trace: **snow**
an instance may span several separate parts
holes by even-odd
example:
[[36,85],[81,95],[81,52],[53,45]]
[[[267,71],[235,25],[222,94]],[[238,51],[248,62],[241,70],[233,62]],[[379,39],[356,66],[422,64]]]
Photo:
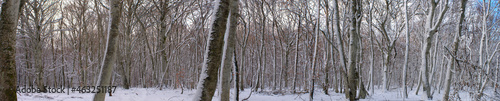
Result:
[[[117,88],[116,92],[112,96],[106,95],[106,101],[184,101],[191,100],[195,94],[195,90],[184,90],[183,94],[181,94],[182,90],[180,89],[166,89],[160,90],[156,88],[132,88],[128,90],[120,88]],[[92,100],[93,94],[87,93],[83,94],[79,93],[69,93],[69,95],[65,93],[64,94],[58,93],[18,93],[18,100],[21,101],[87,101]],[[251,101],[307,101],[309,98],[309,93],[295,94],[288,93],[282,94],[275,94],[266,89],[264,92],[253,92],[248,100]],[[387,92],[380,89],[375,90],[375,95],[369,96],[365,99],[361,99],[361,101],[384,100],[402,100],[402,96],[401,89],[397,89],[388,91]],[[346,101],[345,97],[343,93],[334,93],[332,90],[330,95],[326,95],[320,90],[315,90],[314,97],[314,101]],[[419,95],[415,95],[415,88],[409,92],[409,97],[405,100],[422,100],[422,91]],[[462,91],[458,93],[461,99],[460,100],[468,101],[472,100],[468,92]],[[245,89],[240,95],[240,100],[246,98],[250,93],[251,89]],[[442,97],[442,91],[440,95],[436,90],[434,96],[434,100],[440,100]],[[488,100],[488,96],[492,96],[493,91],[489,90],[486,90],[485,98]],[[214,94],[213,101],[220,101],[218,94]],[[231,92],[230,98],[234,100],[234,92]],[[454,96],[449,96],[452,98],[457,98]]]

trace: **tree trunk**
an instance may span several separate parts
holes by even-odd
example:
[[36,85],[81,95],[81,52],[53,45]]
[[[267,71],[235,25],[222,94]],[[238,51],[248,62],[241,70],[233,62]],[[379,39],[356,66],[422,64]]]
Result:
[[[330,54],[331,50],[330,50],[332,46],[330,45],[326,46],[325,45],[324,57],[323,62],[324,60],[324,69],[323,74],[324,72],[324,77],[323,90],[326,95],[329,95],[329,90],[328,92],[330,85],[329,79],[330,74],[328,73],[330,73],[330,69],[331,63],[329,62],[331,58],[330,56],[331,56]],[[325,44],[327,44],[326,41]]]
[[[110,25],[108,32],[108,36],[106,53],[103,61],[104,61],[101,68],[101,72],[99,76],[98,84],[96,85],[103,87],[107,86],[111,86],[110,81],[113,70],[116,61],[116,53],[118,53],[118,49],[117,48],[118,42],[116,38],[120,32],[119,31],[119,26],[121,17],[122,7],[122,1],[120,0],[112,0],[110,5],[111,9],[110,10],[110,18],[111,16],[110,23],[109,21]],[[94,101],[104,101],[106,92],[99,92],[101,93],[96,93],[94,96]]]
[[221,92],[222,90],[221,97],[221,101],[229,101],[230,91],[229,91],[231,87],[230,85],[231,71],[231,66],[233,66],[233,56],[236,54],[233,54],[235,50],[234,48],[235,46],[235,40],[237,33],[236,34],[237,28],[237,21],[239,16],[238,11],[239,13],[238,4],[239,0],[231,0],[230,7],[229,19],[228,24],[229,28],[227,28],[227,31],[225,37],[225,50],[223,50],[223,55],[224,61],[222,62],[223,64],[222,73]]
[[405,0],[404,4],[405,8],[405,20],[406,24],[405,26],[406,32],[405,30],[406,34],[406,37],[405,52],[403,72],[403,77],[402,75],[403,81],[403,96],[404,98],[402,99],[408,98],[407,88],[406,83],[407,74],[409,51],[409,42],[410,38],[409,27],[408,9],[407,2],[409,0]]
[[[363,49],[361,48],[358,53],[357,56],[358,57],[356,61],[358,62],[358,65],[356,67],[358,71],[356,71],[356,75],[359,76],[356,78],[360,78],[358,80],[359,85],[357,86],[359,86],[358,93],[359,91],[358,98],[361,99],[365,99],[368,94],[364,85],[364,83],[362,79],[363,79],[361,74],[358,73],[362,73],[362,67],[361,69],[363,62],[363,57],[362,52],[363,54]],[[359,47],[363,47],[363,45],[362,41],[358,41],[361,43],[359,43]],[[361,36],[359,40],[363,40]]]
[[356,100],[358,80],[359,75],[357,75],[358,73],[356,69],[357,63],[357,58],[359,46],[359,34],[360,22],[362,9],[361,6],[361,1],[359,0],[354,0],[352,5],[351,3],[350,8],[352,10],[351,14],[350,23],[351,23],[350,27],[350,39],[349,54],[348,69],[349,67],[348,74],[348,91],[345,92],[348,93],[348,97],[350,101]]
[[[477,91],[474,97],[476,101],[481,100],[483,93],[483,91],[486,85],[489,81],[488,77],[490,68],[490,63],[491,59],[489,59],[488,60],[489,51],[488,53],[489,41],[489,37],[488,39],[489,31],[488,24],[487,20],[491,13],[490,9],[492,4],[492,1],[490,0],[488,1],[484,0],[483,2],[482,0],[483,9],[482,15],[483,13],[482,22],[482,28],[481,32],[482,32],[481,38],[479,44],[480,44],[479,49],[479,75],[478,79],[479,78]],[[494,57],[493,56],[496,52],[496,47],[493,53],[491,58]],[[486,67],[486,73],[483,73],[483,72]],[[485,51],[487,52],[482,52]]]
[[432,96],[430,92],[431,90],[429,82],[429,64],[430,52],[431,45],[433,42],[433,38],[435,34],[438,30],[437,30],[442,22],[443,17],[446,12],[447,12],[448,6],[448,0],[442,2],[445,3],[443,11],[439,12],[438,18],[434,21],[436,10],[436,8],[438,4],[439,3],[433,0],[430,0],[429,3],[430,4],[429,9],[429,14],[428,12],[425,28],[426,28],[426,32],[424,36],[424,40],[422,44],[421,57],[421,65],[422,81],[423,91],[425,91],[425,97],[430,100],[432,99]]
[[1,7],[0,26],[0,50],[3,52],[0,52],[0,98],[9,101],[17,101],[16,86],[17,76],[15,60],[15,56],[16,50],[15,51],[16,39],[16,35],[17,27],[20,5],[20,0],[4,0]]
[[[325,80],[323,84],[323,90],[326,95],[329,95],[329,92],[328,92],[330,85],[329,78],[330,74],[330,69],[334,62],[334,60],[331,62],[330,62],[332,58],[333,54],[333,50],[332,48],[334,44],[332,42],[330,45],[326,46],[323,47],[325,47],[324,60],[324,65],[325,69],[324,72],[325,76],[324,80]],[[325,45],[327,44],[327,41],[332,40],[333,40],[333,35],[331,35],[330,28],[330,24],[328,20],[324,22],[326,22],[326,31],[328,34],[324,36],[325,38]],[[324,0],[325,6],[325,11],[327,20],[328,19],[330,18],[329,11],[329,7],[328,0]]]
[[422,81],[422,73],[420,70],[417,82],[417,86],[415,95],[418,95],[418,93],[420,89]]
[[[343,85],[344,87],[344,92],[348,89],[347,84],[347,78],[348,80],[347,71],[347,67],[345,55],[344,50],[344,44],[342,38],[343,38],[341,34],[340,17],[339,13],[340,13],[338,0],[334,0],[335,9],[334,7],[334,9],[336,13],[334,18],[336,23],[335,22],[335,27],[337,38],[337,42],[339,45],[339,51],[340,65],[340,69],[338,69],[342,72],[339,74],[343,75],[340,77],[342,77],[339,83],[340,85],[341,88],[342,86],[341,82],[342,82],[346,83]],[[349,97],[347,92],[346,94],[345,92],[346,97]]]
[[260,49],[260,53],[258,58],[259,58],[258,70],[257,77],[256,85],[254,91],[257,91],[259,87],[260,88],[262,89],[263,82],[262,78],[264,73],[263,72],[265,68],[265,47],[264,49],[265,44],[264,40],[265,40],[266,20],[264,9],[264,4],[265,0],[261,0],[260,7],[262,8],[260,8],[262,16],[261,25],[262,23],[261,32]]
[[234,67],[234,71],[233,75],[234,73],[234,79],[235,77],[234,81],[235,85],[234,91],[235,89],[235,101],[239,101],[239,97],[240,89],[238,87],[240,86],[239,71],[238,65],[237,63],[236,52],[232,53],[234,54],[233,58],[234,64],[233,62]]
[[[35,26],[34,31],[34,37],[31,44],[34,44],[34,60],[35,64],[34,65],[36,69],[36,82],[37,86],[40,90],[40,92],[46,92],[46,90],[44,86],[44,79],[43,81],[44,73],[43,54],[43,45],[42,32],[41,19],[40,21],[42,14],[41,7],[35,7],[33,8],[34,18],[34,22]],[[39,3],[41,2],[35,1],[32,3]]]
[[219,7],[215,7],[217,12],[216,13],[216,18],[213,23],[212,30],[209,35],[207,42],[205,57],[202,68],[202,74],[201,72],[196,94],[193,100],[196,101],[211,101],[215,91],[217,83],[218,71],[221,65],[221,58],[223,49],[224,39],[224,35],[226,31],[227,18],[229,14],[229,9],[228,7],[230,4],[229,0],[220,0],[219,5],[218,3]]
[[315,79],[315,72],[316,62],[317,54],[318,42],[320,26],[320,17],[319,19],[320,15],[320,0],[318,0],[317,3],[317,8],[318,6],[317,10],[318,12],[317,17],[316,28],[314,42],[313,59],[312,61],[311,74],[309,77],[310,77],[310,88],[311,86],[310,93],[310,101],[313,101],[314,93],[315,86],[314,88],[315,82],[314,83]]
[[430,92],[429,75],[428,59],[429,57],[429,50],[431,46],[432,40],[428,34],[427,37],[424,42],[421,56],[422,58],[421,63],[422,81],[423,91],[425,91],[424,95],[430,100],[432,99],[432,96]]
[[461,35],[462,24],[465,17],[465,12],[466,8],[467,0],[461,0],[460,17],[458,23],[456,30],[455,28],[456,31],[453,42],[453,46],[452,57],[449,58],[448,63],[447,69],[446,72],[445,85],[443,99],[444,101],[448,101],[449,99],[449,94],[451,83],[452,73],[451,71],[455,65],[455,58],[453,58],[453,56],[457,56],[457,53],[459,45],[459,38]]
[[[298,64],[299,60],[298,61],[299,53],[299,42],[301,30],[301,24],[302,20],[301,19],[301,15],[299,15],[298,30],[297,34],[296,32],[295,41],[295,52],[296,50],[295,58],[294,71],[294,75],[292,85],[292,90],[295,94],[296,91],[297,81],[298,68]],[[283,67],[286,68],[288,67]]]
[[370,17],[369,21],[370,19],[369,23],[370,27],[370,56],[371,56],[370,61],[371,61],[370,64],[370,72],[369,85],[368,89],[369,88],[371,92],[370,92],[373,96],[374,92],[374,81],[373,83],[374,75],[373,73],[374,69],[374,46],[373,48],[374,44],[373,29],[373,25],[372,18],[373,20],[372,14],[373,4],[370,4],[369,19]]
[[[387,53],[384,55],[382,75],[382,82],[383,90],[385,91],[389,90],[389,78],[388,80],[389,73],[388,68],[390,67],[388,67],[390,60],[390,59],[392,56],[392,48],[389,48],[389,52],[388,50]],[[388,46],[391,47],[393,46]]]
[[[272,25],[273,25],[272,28],[271,32],[273,37],[273,61],[272,59],[273,63],[273,82],[272,80],[273,84],[271,85],[273,85],[272,89],[273,91],[276,90],[277,86],[277,81],[278,83],[277,76],[277,51],[276,42],[277,44],[276,36],[274,32],[275,32],[276,24],[277,21],[275,20],[277,19],[275,15],[275,12],[270,12],[272,13],[273,20]],[[272,3],[272,6],[273,4],[272,9],[274,11],[275,9],[276,3],[274,0]]]
[[[65,64],[65,60],[64,56],[65,58],[64,49],[65,51],[64,45],[64,41],[63,37],[65,36],[64,31],[60,30],[60,40],[61,54],[60,52],[61,56],[62,68],[61,72],[62,76],[62,86],[64,87],[68,87],[69,89],[69,85],[66,84],[66,75],[65,70],[66,66]],[[63,29],[64,16],[61,16],[61,19],[58,26],[59,26],[59,29]],[[63,12],[63,8],[61,4],[60,6],[60,10],[61,14],[65,14]],[[97,22],[101,22],[100,20]],[[62,1],[59,2],[62,3]],[[100,19],[99,17],[98,19]]]

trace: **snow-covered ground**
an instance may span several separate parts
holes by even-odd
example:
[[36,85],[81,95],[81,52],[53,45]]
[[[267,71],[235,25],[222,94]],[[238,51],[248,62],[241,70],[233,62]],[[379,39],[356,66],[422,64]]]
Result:
[[[191,101],[194,95],[195,91],[193,90],[185,90],[181,95],[181,89],[167,89],[161,90],[154,88],[132,88],[128,90],[117,88],[116,92],[111,96],[106,95],[106,101]],[[18,93],[18,100],[21,101],[89,101],[93,99],[93,94],[85,93],[87,94],[73,93],[66,94],[42,93]],[[297,94],[274,94],[270,92],[264,92],[256,93],[254,91],[248,100],[251,101],[309,101],[309,93]],[[375,95],[371,95],[366,98],[368,99],[363,99],[360,101],[370,101],[374,100],[378,101],[383,100],[402,100],[402,94],[400,89],[396,89],[389,91],[375,90]],[[341,101],[346,100],[343,93],[333,93],[332,90],[330,95],[326,95],[320,90],[316,90],[314,100],[317,101]],[[415,95],[415,89],[409,92],[409,97],[405,100],[419,100],[423,99],[421,95],[422,94],[421,90],[419,95]],[[462,91],[458,93],[460,100],[466,101],[470,101],[471,99],[469,92]],[[486,90],[485,100],[495,100],[495,98],[492,99],[491,96],[495,96],[492,90]],[[250,89],[246,89],[245,91],[241,92],[240,96],[240,100],[246,98],[250,93]],[[442,97],[442,91],[440,95],[436,90],[434,96],[434,100],[440,100]],[[218,101],[219,99],[218,92],[216,92],[214,96],[214,101]],[[459,100],[456,95],[451,97],[455,100]],[[231,92],[231,98],[233,99],[235,93]]]

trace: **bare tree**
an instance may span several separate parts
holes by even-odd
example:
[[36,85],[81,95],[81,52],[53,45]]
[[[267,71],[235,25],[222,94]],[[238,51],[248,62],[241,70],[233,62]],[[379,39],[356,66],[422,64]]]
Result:
[[475,100],[481,100],[481,98],[484,94],[483,93],[488,83],[491,78],[489,77],[490,73],[491,62],[494,56],[499,51],[498,48],[499,44],[500,46],[500,42],[498,42],[493,50],[493,52],[490,52],[489,48],[490,38],[488,37],[492,36],[489,34],[493,31],[488,27],[489,23],[497,23],[495,22],[489,22],[488,19],[493,14],[491,6],[493,5],[491,0],[485,1],[487,0],[483,0],[482,3],[482,19],[481,27],[482,25],[481,32],[481,38],[479,44],[479,52],[478,50],[479,56],[479,61],[478,65],[479,69],[479,74],[478,80],[479,78],[477,90],[474,96]]
[[235,43],[235,39],[237,34],[236,29],[237,31],[237,24],[239,15],[238,14],[239,11],[238,6],[239,0],[231,0],[230,6],[229,4],[230,12],[228,18],[229,18],[227,30],[225,34],[225,38],[223,54],[224,61],[222,61],[223,66],[222,71],[221,92],[222,90],[221,97],[221,101],[230,101],[229,97],[230,93],[229,89],[231,88],[230,84],[231,72],[231,67],[232,67],[234,62],[233,62]]
[[[47,64],[51,64],[52,68],[56,66],[55,62],[55,58],[53,58],[52,63],[48,63],[42,60],[45,60],[44,51],[44,46],[48,46],[48,44],[54,44],[53,41],[54,37],[53,36],[53,32],[55,31],[53,27],[50,27],[56,22],[56,18],[53,16],[57,13],[56,10],[57,10],[55,5],[59,2],[50,2],[46,0],[34,0],[32,1],[28,1],[25,3],[29,4],[24,8],[27,12],[22,12],[22,20],[20,24],[24,26],[21,30],[25,35],[29,37],[30,46],[24,48],[29,48],[27,52],[30,52],[34,54],[33,59],[36,70],[36,84],[41,92],[46,92],[46,88],[43,86],[47,86],[45,82],[48,81],[43,77],[46,77],[45,70]],[[52,43],[46,42],[49,38]],[[51,50],[54,50],[53,46]],[[54,51],[52,55],[55,55]],[[31,61],[26,61],[29,62]]]
[[310,77],[310,84],[311,88],[310,93],[310,101],[313,101],[314,93],[314,86],[315,77],[316,71],[315,73],[316,62],[318,47],[318,42],[320,27],[320,2],[321,4],[320,0],[318,0],[317,3],[317,11],[316,20],[317,18],[316,27],[315,36],[314,40],[314,44],[313,57],[311,71],[312,71]]
[[[110,5],[110,17],[109,21],[110,25],[108,32],[107,47],[105,55],[101,69],[100,76],[99,74],[98,86],[105,87],[110,86],[111,79],[111,75],[116,61],[116,56],[118,52],[117,49],[118,42],[116,37],[119,35],[119,26],[121,17],[122,9],[122,1],[120,0],[111,0]],[[95,94],[94,97],[94,101],[104,101],[106,92],[100,92]]]
[[409,28],[408,7],[408,0],[405,0],[404,4],[405,10],[405,26],[406,37],[405,54],[404,61],[403,74],[402,79],[403,77],[403,97],[406,98],[408,97],[406,82],[407,75],[408,61],[409,42],[410,38]]
[[[428,1],[429,5],[429,11],[427,14],[426,22],[425,27],[426,33],[424,33],[424,40],[422,44],[421,57],[421,69],[423,81],[423,90],[427,92],[423,95],[429,99],[432,99],[431,90],[429,82],[429,56],[430,52],[429,51],[433,42],[434,36],[438,30],[438,29],[442,22],[444,14],[448,11],[448,0],[442,1],[442,3],[444,3],[442,11],[438,11],[437,7],[440,2],[438,1],[430,0]],[[436,17],[436,14],[440,14],[438,15]]]
[[[457,53],[460,41],[459,37],[462,36],[462,25],[465,17],[465,13],[467,2],[467,0],[461,0],[460,2],[461,4],[459,11],[460,9],[460,15],[458,19],[458,22],[456,30],[455,35],[453,38],[453,42],[452,44],[453,50],[451,54],[449,54],[453,57],[457,56]],[[449,95],[451,83],[452,69],[456,66],[455,62],[456,64],[455,58],[449,58],[446,73],[445,84],[445,88],[443,96],[443,100],[446,101],[450,100],[449,99]]]
[[[296,90],[297,84],[297,80],[298,78],[297,79],[298,74],[297,76],[298,70],[298,65],[299,59],[298,61],[299,55],[299,42],[300,36],[302,29],[302,16],[300,13],[298,16],[298,31],[295,37],[295,50],[296,54],[295,55],[294,72],[295,76],[294,74],[292,85],[292,89],[295,94]],[[293,1],[292,2],[293,4]]]
[[214,94],[217,83],[218,71],[221,65],[221,58],[223,49],[224,37],[226,30],[227,19],[229,14],[229,9],[230,1],[228,0],[215,1],[216,5],[215,21],[213,23],[212,30],[209,35],[209,39],[207,42],[207,46],[202,69],[202,73],[200,74],[200,78],[197,90],[193,100],[196,101],[211,101]]
[[357,68],[357,58],[359,46],[360,30],[362,6],[362,2],[359,0],[354,0],[350,6],[349,8],[352,10],[350,16],[351,16],[349,20],[351,25],[350,26],[349,34],[350,34],[349,58],[348,65],[349,70],[348,75],[348,83],[345,85],[348,85],[348,91],[346,91],[346,92],[350,101],[356,100],[358,80],[359,76]]

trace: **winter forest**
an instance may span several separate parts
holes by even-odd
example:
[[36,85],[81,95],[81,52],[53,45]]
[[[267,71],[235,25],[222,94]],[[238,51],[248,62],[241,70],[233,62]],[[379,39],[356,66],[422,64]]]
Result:
[[0,31],[0,101],[183,101],[187,100],[200,101],[303,101],[406,100],[481,101],[500,100],[500,2],[496,0],[1,0]]

